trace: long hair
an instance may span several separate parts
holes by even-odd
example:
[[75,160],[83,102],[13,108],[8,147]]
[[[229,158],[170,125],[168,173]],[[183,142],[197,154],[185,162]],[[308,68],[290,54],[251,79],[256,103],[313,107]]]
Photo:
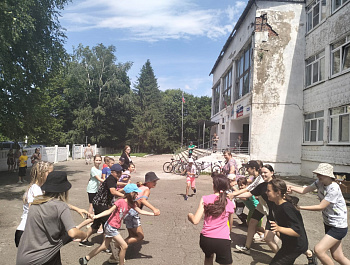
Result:
[[124,196],[125,199],[126,197],[128,205],[133,208],[135,206],[135,202],[133,196],[132,197],[131,193],[126,193]]
[[68,200],[68,191],[64,192],[57,193],[53,192],[45,192],[45,194],[40,196],[36,196],[32,204],[35,205],[37,205],[45,203],[51,200],[56,199],[65,202],[69,201]]
[[287,190],[287,186],[285,182],[283,180],[279,179],[274,179],[270,181],[269,184],[271,184],[272,188],[274,192],[280,192],[282,197],[283,198],[287,201],[291,203],[292,203],[296,208],[299,201],[299,198],[294,196],[289,196],[291,195],[286,194]]
[[125,145],[124,150],[123,148],[123,153],[125,153],[127,148],[131,148],[130,147],[129,145]]
[[225,210],[227,203],[226,191],[228,190],[230,186],[229,184],[229,180],[226,176],[222,174],[218,174],[218,175],[213,176],[213,187],[215,192],[219,192],[219,195],[217,199],[212,203],[211,203],[204,205],[204,212],[205,216],[219,217]]
[[36,185],[41,186],[45,183],[46,179],[46,174],[53,168],[53,164],[49,162],[42,161],[38,161],[38,162],[34,164],[31,170],[30,175],[31,179],[30,183],[27,188],[26,191],[23,196],[23,203],[27,203],[28,196],[28,191],[33,184],[38,184]]

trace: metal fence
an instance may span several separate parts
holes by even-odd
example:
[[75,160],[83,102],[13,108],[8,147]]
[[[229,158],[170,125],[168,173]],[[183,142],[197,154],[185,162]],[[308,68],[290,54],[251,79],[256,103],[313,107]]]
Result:
[[[84,144],[73,144],[72,149],[72,160],[85,158],[84,152],[86,147]],[[93,155],[97,154],[97,153],[101,155],[111,154],[114,153],[114,150],[115,149],[106,147],[107,148],[101,148],[103,147],[98,148],[96,144],[95,145],[91,145],[93,151]]]

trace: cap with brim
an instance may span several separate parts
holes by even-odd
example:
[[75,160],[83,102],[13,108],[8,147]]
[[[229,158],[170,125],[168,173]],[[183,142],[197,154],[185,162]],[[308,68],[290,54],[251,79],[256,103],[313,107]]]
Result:
[[66,172],[60,171],[54,171],[50,173],[49,172],[46,182],[42,185],[41,189],[46,192],[53,192],[57,193],[64,192],[68,191],[71,187],[72,186],[70,182],[68,181]]
[[258,170],[260,167],[258,163],[254,160],[249,161],[248,163],[244,164],[241,165],[245,167],[247,168],[249,167],[253,168],[256,168]]
[[115,172],[122,171],[123,170],[121,166],[118,164],[113,164],[110,169],[112,171],[117,171]]
[[149,182],[153,182],[154,181],[159,180],[159,179],[154,172],[148,172],[147,174],[146,172],[145,179],[145,183]]
[[123,188],[125,189],[123,189],[125,193],[138,192],[142,192],[137,186],[136,184],[132,183],[128,184]]
[[325,176],[327,176],[335,179],[335,177],[333,173],[333,166],[327,163],[320,163],[317,169],[313,171],[313,173],[318,174]]

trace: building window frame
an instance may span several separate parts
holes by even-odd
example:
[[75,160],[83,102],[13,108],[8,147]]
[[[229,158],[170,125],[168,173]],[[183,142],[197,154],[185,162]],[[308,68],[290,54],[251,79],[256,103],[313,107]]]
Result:
[[331,75],[333,77],[346,72],[350,71],[350,35],[349,35],[331,44]]
[[213,115],[217,114],[220,110],[219,108],[220,100],[220,82],[218,82],[213,88]]
[[329,125],[330,123],[329,130],[329,143],[334,144],[350,144],[350,105],[346,105],[334,108],[333,108],[329,110]]
[[306,7],[307,19],[307,27],[306,25],[307,32],[309,32],[318,25],[326,18],[327,14],[326,4],[326,0],[314,0],[311,4]]
[[310,113],[304,115],[304,143],[312,143],[316,144],[323,143],[323,139],[324,117],[324,110],[316,112]]
[[235,101],[241,98],[245,95],[249,93],[251,89],[250,78],[251,70],[252,58],[252,54],[253,50],[250,44],[246,49],[245,48],[236,61],[236,69],[235,84],[235,88],[234,99]]
[[231,102],[232,84],[232,68],[231,66],[229,70],[223,78],[223,91],[222,95],[223,97],[221,109],[222,107],[222,109],[228,106],[233,102]]
[[332,14],[338,10],[345,5],[345,4],[349,2],[349,0],[332,0],[331,3],[331,10]]
[[325,50],[322,50],[322,51],[308,58],[305,62],[306,66],[305,71],[305,87],[308,87],[324,80],[325,78]]

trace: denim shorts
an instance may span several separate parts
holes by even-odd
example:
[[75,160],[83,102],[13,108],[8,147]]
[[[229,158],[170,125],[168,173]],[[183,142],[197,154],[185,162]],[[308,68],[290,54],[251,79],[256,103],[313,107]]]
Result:
[[104,226],[104,231],[105,237],[113,237],[118,235],[121,233],[119,233],[117,228],[111,226],[106,222]]
[[124,220],[124,224],[125,224],[127,229],[137,228],[137,227],[141,226],[140,218],[137,211],[133,209],[130,209],[128,213],[125,217]]
[[325,233],[330,236],[338,240],[342,240],[346,235],[348,231],[348,228],[338,228],[324,224],[325,229]]

